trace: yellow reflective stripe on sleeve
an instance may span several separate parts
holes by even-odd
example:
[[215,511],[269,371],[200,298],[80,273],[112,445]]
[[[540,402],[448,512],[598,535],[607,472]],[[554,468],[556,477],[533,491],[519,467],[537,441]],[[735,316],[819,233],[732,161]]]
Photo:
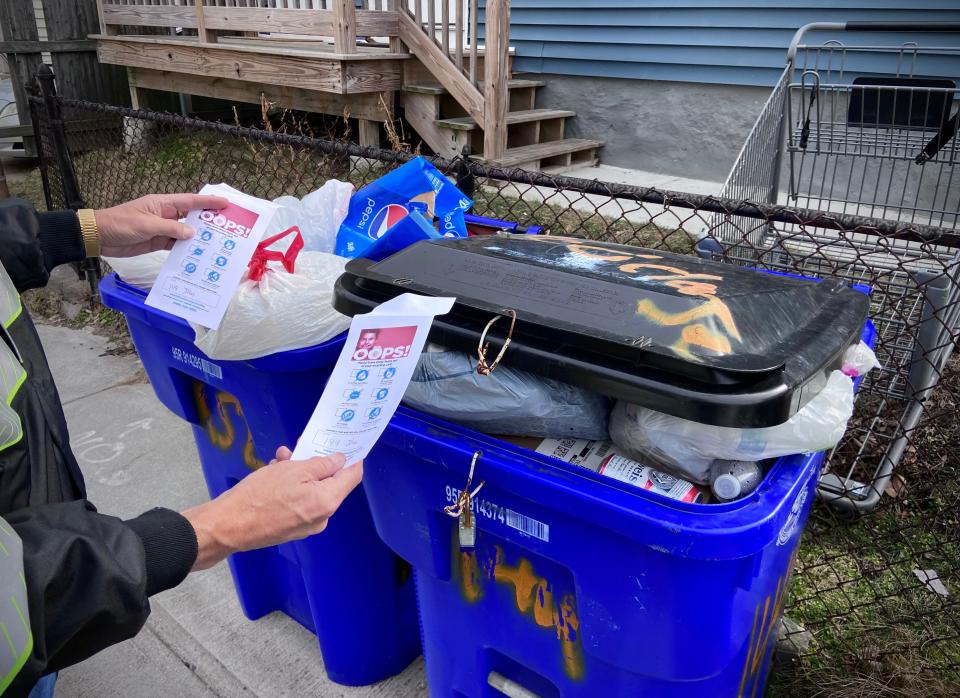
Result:
[[0,265],[0,323],[4,328],[8,328],[20,315],[22,311],[22,304],[20,296],[15,286],[2,265]]
[[14,398],[27,377],[26,371],[9,348],[4,343],[0,342],[0,392],[4,399],[0,406],[0,451],[17,443],[23,437],[22,423],[19,415],[11,406]]
[[0,694],[4,693],[30,657],[33,650],[33,637],[28,618],[27,593],[23,570],[22,544],[17,533],[0,517],[0,541],[3,545],[0,555],[0,637]]

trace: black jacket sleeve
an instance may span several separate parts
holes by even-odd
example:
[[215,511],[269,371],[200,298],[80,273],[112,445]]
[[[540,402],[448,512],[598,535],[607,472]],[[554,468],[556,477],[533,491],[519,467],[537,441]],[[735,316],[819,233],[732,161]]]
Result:
[[148,597],[178,584],[189,572],[197,557],[197,539],[189,522],[179,514],[165,509],[155,509],[127,522],[97,513],[90,502],[80,501],[23,508],[3,516],[22,538],[30,620],[34,640],[33,653],[11,686],[9,696],[26,695],[41,676],[81,661],[113,644],[136,635],[150,612]]
[[82,260],[86,256],[78,219],[74,211],[57,211],[39,214],[27,203],[18,199],[0,200],[0,261],[20,292],[45,285],[52,270],[60,264]]

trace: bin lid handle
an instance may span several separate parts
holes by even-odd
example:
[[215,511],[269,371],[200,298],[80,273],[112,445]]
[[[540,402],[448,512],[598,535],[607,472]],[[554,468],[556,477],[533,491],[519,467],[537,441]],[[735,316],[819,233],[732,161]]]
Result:
[[488,365],[487,358],[487,353],[489,349],[489,343],[486,339],[488,333],[493,326],[502,316],[498,315],[492,317],[485,327],[480,337],[478,344],[478,363],[477,370],[478,374],[486,376],[491,374],[499,364],[511,342],[514,329],[516,323],[517,315],[516,311],[512,309],[504,309],[502,312],[509,316],[511,320],[506,338],[498,354],[492,363]]

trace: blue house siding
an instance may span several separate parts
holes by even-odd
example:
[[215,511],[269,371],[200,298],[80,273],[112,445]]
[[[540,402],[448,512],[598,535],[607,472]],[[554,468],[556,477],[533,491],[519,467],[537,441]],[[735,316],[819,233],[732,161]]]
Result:
[[[915,22],[960,21],[960,0],[620,0],[512,0],[511,43],[516,49],[515,69],[520,72],[759,86],[773,86],[784,67],[787,47],[797,28],[811,22],[884,21]],[[930,59],[922,69],[929,74],[960,78],[957,61]],[[923,46],[960,46],[960,34],[931,33],[922,35]],[[877,34],[843,34],[847,43],[870,44],[881,41]],[[854,72],[871,73],[871,56],[860,54],[849,68]],[[882,43],[916,40],[916,34],[884,34]],[[818,44],[830,36],[821,33],[814,37]]]

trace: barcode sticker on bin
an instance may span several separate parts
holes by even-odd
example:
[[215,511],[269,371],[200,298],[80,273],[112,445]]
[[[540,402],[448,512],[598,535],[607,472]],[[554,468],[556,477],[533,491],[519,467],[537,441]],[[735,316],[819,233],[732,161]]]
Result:
[[[505,507],[481,496],[470,498],[470,509],[475,517],[475,523],[481,531],[485,529],[488,523],[497,523],[508,527],[521,533],[538,539],[549,544],[550,525]],[[445,488],[445,497],[447,504],[455,504],[460,498],[461,490],[448,484]]]
[[201,358],[201,366],[204,373],[222,380],[222,370],[218,365]]
[[549,542],[549,525],[527,516],[509,509],[505,509],[505,521],[506,525],[516,530],[536,538],[544,542]]
[[174,359],[203,372],[204,374],[220,380],[223,378],[222,370],[220,366],[201,357],[182,350],[178,347],[171,347],[171,353]]

